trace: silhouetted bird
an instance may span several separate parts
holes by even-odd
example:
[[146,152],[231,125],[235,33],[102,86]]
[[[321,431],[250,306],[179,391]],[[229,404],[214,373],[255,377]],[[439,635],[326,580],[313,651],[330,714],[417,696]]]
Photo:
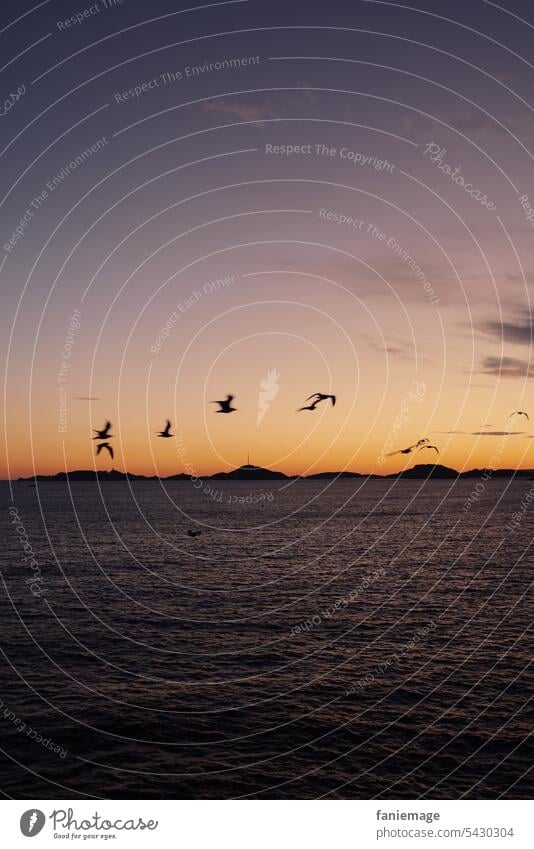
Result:
[[334,407],[336,403],[336,395],[331,395],[319,393],[314,393],[304,400],[308,401],[314,398],[314,400],[311,405],[300,407],[297,411],[309,410],[314,411],[319,403],[325,400],[330,399]]
[[200,531],[202,530],[194,530],[188,529],[187,532],[188,535],[193,538],[200,536],[202,532]]
[[107,421],[103,430],[93,429],[97,436],[93,437],[94,440],[105,440],[109,438],[113,438],[109,431],[112,426],[111,422]]
[[530,420],[529,417],[529,416],[526,412],[522,411],[514,411],[510,416],[510,418],[516,415],[523,416],[525,416],[528,421]]
[[157,436],[163,438],[169,438],[173,437],[173,435],[170,431],[172,425],[171,424],[170,420],[166,420],[166,426],[164,430],[162,431],[157,433]]
[[219,404],[220,409],[214,412],[218,413],[223,413],[225,414],[233,412],[237,410],[237,408],[231,406],[232,399],[233,401],[236,396],[228,394],[226,400],[218,401],[213,401],[209,403]]
[[114,454],[112,446],[109,443],[105,442],[103,443],[102,443],[97,446],[96,455],[99,455],[102,450],[103,449],[107,449],[112,459],[114,458]]
[[393,456],[399,454],[408,454],[417,449],[420,450],[424,447],[427,447],[426,443],[430,443],[428,438],[424,438],[419,440],[414,444],[404,449],[402,449],[389,453],[385,456]]

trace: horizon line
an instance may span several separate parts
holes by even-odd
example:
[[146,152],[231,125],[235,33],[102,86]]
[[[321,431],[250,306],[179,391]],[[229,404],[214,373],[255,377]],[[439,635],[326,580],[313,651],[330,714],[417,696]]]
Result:
[[312,472],[308,474],[291,474],[255,465],[245,464],[228,471],[220,471],[205,475],[197,475],[179,471],[166,475],[135,473],[113,468],[109,470],[100,470],[95,468],[66,470],[48,474],[37,472],[26,477],[22,476],[0,479],[1,483],[24,482],[40,479],[55,479],[59,477],[68,478],[80,474],[100,476],[115,474],[131,478],[150,480],[171,480],[175,478],[182,478],[186,480],[197,480],[217,478],[222,476],[234,479],[235,474],[239,472],[265,472],[268,478],[274,475],[287,480],[303,480],[329,476],[340,477],[344,475],[357,476],[364,478],[376,478],[385,479],[407,475],[417,471],[429,470],[427,477],[434,470],[452,473],[457,476],[472,475],[476,473],[485,474],[490,478],[495,475],[507,474],[511,476],[534,475],[534,469],[525,469],[511,468],[493,469],[485,467],[475,467],[468,470],[460,471],[455,468],[436,463],[432,464],[419,463],[399,471],[386,473],[372,472],[367,473],[346,469],[330,471]]

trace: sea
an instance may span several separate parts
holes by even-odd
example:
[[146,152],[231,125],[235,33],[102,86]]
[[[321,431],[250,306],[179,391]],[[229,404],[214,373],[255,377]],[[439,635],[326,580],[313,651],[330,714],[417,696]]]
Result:
[[362,799],[532,798],[532,604],[534,480],[352,480],[48,482],[0,484],[3,547],[0,553],[0,790],[5,798]]

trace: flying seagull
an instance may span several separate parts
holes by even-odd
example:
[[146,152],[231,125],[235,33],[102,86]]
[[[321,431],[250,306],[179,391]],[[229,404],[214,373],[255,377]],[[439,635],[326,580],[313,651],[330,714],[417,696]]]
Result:
[[522,411],[514,411],[510,416],[510,418],[516,415],[523,416],[525,416],[528,421],[530,420],[529,417],[529,416],[526,412]]
[[100,443],[97,447],[96,455],[99,455],[102,450],[103,449],[107,449],[112,459],[114,458],[114,454],[112,446],[107,442]]
[[314,393],[307,398],[306,401],[310,401],[311,399],[315,399],[310,405],[301,407],[297,411],[307,410],[314,411],[319,403],[325,400],[331,400],[332,406],[335,406],[336,402],[336,396],[320,393]]
[[188,535],[193,538],[200,536],[202,532],[200,531],[202,530],[194,530],[188,529],[187,532]]
[[427,444],[420,446],[418,450],[431,449],[435,450],[437,452],[438,456],[440,452],[436,446],[428,444]]
[[409,454],[416,449],[420,450],[425,447],[431,447],[426,444],[430,441],[428,438],[422,438],[414,444],[403,449],[388,453],[386,456],[393,456],[399,454]]
[[225,400],[219,401],[213,401],[209,403],[219,404],[220,409],[214,412],[219,413],[227,414],[237,410],[237,408],[231,406],[231,402],[235,397],[234,395],[228,394]]
[[171,424],[170,420],[166,420],[166,425],[165,429],[160,432],[157,433],[157,436],[163,438],[169,438],[173,437],[173,435],[170,431],[172,425]]
[[109,431],[111,429],[112,425],[110,421],[107,421],[103,430],[93,429],[98,435],[92,438],[95,440],[105,440],[111,438],[113,438]]

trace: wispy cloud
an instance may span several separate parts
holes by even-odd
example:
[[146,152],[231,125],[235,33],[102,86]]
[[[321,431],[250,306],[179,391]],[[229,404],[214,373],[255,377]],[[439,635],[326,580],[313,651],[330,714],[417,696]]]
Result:
[[529,109],[520,107],[511,112],[497,111],[494,117],[481,111],[457,112],[441,115],[442,120],[449,124],[454,130],[471,138],[475,137],[489,141],[493,137],[508,137],[512,134],[524,143],[532,137],[532,113]]
[[243,122],[257,122],[257,126],[262,126],[262,122],[270,118],[279,117],[279,113],[266,106],[256,106],[250,103],[238,102],[234,103],[220,100],[206,102],[203,106],[205,112],[216,112]]
[[534,318],[530,312],[526,310],[514,320],[506,320],[502,322],[493,319],[486,321],[480,325],[480,329],[489,334],[512,344],[526,344],[531,345],[534,340]]
[[474,431],[474,432],[459,430],[452,430],[448,431],[433,431],[433,433],[442,434],[458,434],[476,436],[489,436],[493,437],[500,436],[514,436],[525,435],[526,432],[512,431]]
[[264,126],[263,122],[275,118],[281,118],[299,113],[303,106],[315,104],[316,99],[315,94],[305,82],[297,81],[297,89],[281,92],[276,104],[272,100],[264,98],[261,104],[245,100],[239,101],[234,101],[227,98],[210,100],[203,104],[203,110],[207,112],[215,112],[243,122],[255,122],[258,128]]
[[368,344],[371,349],[381,354],[388,354],[397,359],[401,359],[410,361],[414,361],[416,354],[414,347],[413,342],[408,342],[398,339],[392,339],[390,343],[383,344],[375,339],[367,333],[360,333],[360,339]]
[[506,378],[523,378],[532,376],[533,372],[531,363],[517,358],[502,356],[486,356],[482,362],[481,373]]
[[516,436],[523,435],[527,432],[513,431],[476,431],[471,433],[471,435],[476,436]]
[[491,133],[506,134],[506,130],[490,117],[480,112],[474,112],[470,114],[459,115],[453,118],[451,122],[453,127],[457,130],[465,134],[484,133]]

